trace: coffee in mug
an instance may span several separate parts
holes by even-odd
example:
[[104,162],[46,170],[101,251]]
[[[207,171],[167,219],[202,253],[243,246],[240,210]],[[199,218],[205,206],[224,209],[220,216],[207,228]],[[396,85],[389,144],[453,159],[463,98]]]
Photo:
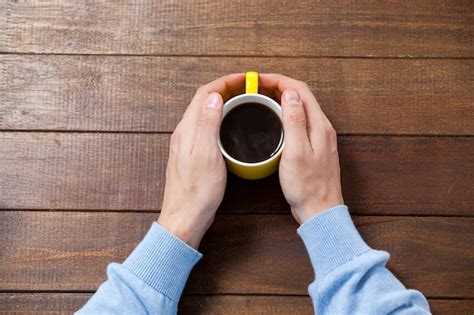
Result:
[[239,105],[227,113],[222,122],[220,132],[220,137],[222,146],[227,153],[234,158],[243,162],[250,163],[263,162],[277,153],[283,141],[283,133],[282,124],[279,117],[269,108],[259,103],[252,102]]
[[246,93],[237,96],[227,101],[224,105],[222,122],[219,137],[219,147],[225,159],[228,170],[236,175],[245,179],[260,179],[269,176],[277,170],[284,145],[284,135],[281,117],[281,107],[276,101],[266,96],[258,94],[258,72],[246,72]]

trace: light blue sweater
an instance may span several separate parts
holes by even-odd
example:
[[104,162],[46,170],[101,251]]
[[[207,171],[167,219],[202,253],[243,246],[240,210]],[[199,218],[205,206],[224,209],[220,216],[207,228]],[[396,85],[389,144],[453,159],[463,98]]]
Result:
[[[346,206],[338,206],[327,210],[300,226],[298,232],[304,243],[318,279],[309,286],[309,293],[312,298],[315,310],[318,315],[327,314],[386,314],[390,313],[403,314],[429,314],[429,306],[423,295],[418,291],[406,289],[385,266],[389,257],[388,253],[371,249],[362,239],[355,227]],[[95,294],[77,314],[176,314],[179,300],[190,272],[203,255],[169,233],[154,222],[146,236],[123,264],[111,263],[107,269],[108,280],[101,285]]]

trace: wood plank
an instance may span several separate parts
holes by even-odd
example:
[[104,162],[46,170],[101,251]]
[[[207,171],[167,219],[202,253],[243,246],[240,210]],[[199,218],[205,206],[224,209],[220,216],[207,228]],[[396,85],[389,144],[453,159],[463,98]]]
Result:
[[[105,266],[112,261],[122,261],[136,245],[156,217],[153,213],[49,212],[23,211],[0,212],[0,229],[3,241],[0,246],[0,290],[94,290],[105,278]],[[202,243],[203,259],[192,272],[186,291],[190,293],[213,294],[307,294],[307,285],[312,281],[314,274],[303,246],[296,234],[297,223],[288,215],[256,215],[220,214]],[[391,255],[389,267],[407,287],[419,289],[428,297],[471,297],[474,290],[474,276],[471,271],[474,260],[472,241],[474,234],[474,218],[420,217],[373,217],[361,216],[354,219],[363,236],[372,247],[389,251]]]
[[198,86],[225,74],[253,69],[263,72],[283,73],[308,82],[339,134],[385,134],[474,135],[474,111],[472,111],[474,95],[474,60],[428,60],[272,58],[122,57],[86,56],[48,56],[0,55],[0,64],[4,72],[0,79],[1,98],[0,115],[0,129],[131,131],[173,131]]
[[0,293],[0,314],[7,314],[11,315],[15,314],[53,314],[57,315],[62,314],[70,314],[79,309],[90,298],[91,294],[89,293],[76,293],[72,294],[64,293]]
[[[314,314],[311,298],[302,296],[231,296],[227,295],[201,296],[188,295],[183,297],[180,307],[180,314],[273,314]],[[471,315],[474,311],[474,300],[463,300],[429,299],[430,309],[433,315],[441,314],[444,315]]]
[[179,314],[269,314],[314,314],[311,299],[307,296],[254,296],[250,295],[242,296],[231,296],[223,295],[203,296],[187,295],[182,298],[179,307]]
[[272,1],[236,1],[228,0],[217,2],[208,0],[164,1],[141,0],[137,1],[116,1],[112,3],[88,2],[1,1],[0,6],[1,52],[117,54],[242,55],[338,56],[455,57],[473,57],[472,42],[472,7],[469,0],[419,0],[401,4],[386,0],[381,2],[375,0],[353,3],[341,0],[279,2],[277,9]]
[[438,299],[434,300],[429,300],[431,310],[434,315],[438,314],[467,315],[472,315],[474,312],[474,300],[451,300]]
[[[256,296],[248,295],[244,296],[222,295],[201,296],[191,295],[183,295],[179,307],[179,314],[269,314],[313,314],[313,309],[309,297],[303,296]],[[51,314],[69,314],[80,308],[90,297],[91,293],[0,293],[0,314]],[[439,314],[448,315],[471,315],[474,310],[474,300],[465,300],[429,299],[431,311],[435,315]]]
[[[181,300],[179,307],[179,314],[267,314],[271,312],[273,314],[312,314],[313,310],[310,297],[288,296],[202,296],[184,295]],[[17,314],[45,313],[50,312],[59,313],[71,313],[78,309],[87,302],[91,295],[87,293],[77,294],[52,293],[16,294],[0,293],[0,313]]]
[[[0,209],[73,209],[110,210],[160,210],[165,180],[164,174],[167,162],[169,134],[116,134],[9,132],[0,134]],[[344,199],[353,209],[354,213],[367,214],[409,214],[472,215],[474,207],[474,137],[381,137],[339,136],[339,143]],[[260,181],[245,181],[229,175],[227,191],[221,209],[225,211],[270,212],[290,212],[282,194],[277,175]]]

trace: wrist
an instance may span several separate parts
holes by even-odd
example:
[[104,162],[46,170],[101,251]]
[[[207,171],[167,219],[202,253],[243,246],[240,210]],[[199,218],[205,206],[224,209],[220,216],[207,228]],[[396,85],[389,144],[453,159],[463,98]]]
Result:
[[320,200],[306,203],[297,208],[292,208],[292,213],[296,220],[300,225],[308,221],[329,209],[334,208],[340,205],[344,205],[344,202],[342,196],[336,196],[333,198],[324,200]]
[[195,249],[198,249],[201,240],[208,228],[212,224],[213,218],[209,220],[194,220],[191,216],[187,215],[187,216],[179,214],[175,215],[168,215],[166,211],[162,211],[157,221],[164,229],[190,246]]

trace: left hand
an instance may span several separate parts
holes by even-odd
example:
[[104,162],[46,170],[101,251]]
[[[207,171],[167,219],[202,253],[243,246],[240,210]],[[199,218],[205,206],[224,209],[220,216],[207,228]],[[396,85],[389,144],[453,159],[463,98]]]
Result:
[[335,206],[344,204],[341,189],[339,157],[338,156],[336,132],[308,86],[303,82],[278,74],[260,74],[261,86],[268,90],[274,89],[277,96],[281,95],[283,126],[285,134],[285,145],[279,167],[279,174],[280,182],[284,195],[290,206],[293,215],[297,222],[301,224],[326,210]]
[[245,74],[229,74],[199,88],[173,134],[171,138],[169,157],[166,173],[166,182],[162,209],[158,221],[162,227],[194,248],[198,248],[200,242],[204,234],[213,222],[217,209],[223,199],[226,183],[226,166],[218,146],[218,140],[223,108],[223,97],[229,97],[240,92],[244,88]]

